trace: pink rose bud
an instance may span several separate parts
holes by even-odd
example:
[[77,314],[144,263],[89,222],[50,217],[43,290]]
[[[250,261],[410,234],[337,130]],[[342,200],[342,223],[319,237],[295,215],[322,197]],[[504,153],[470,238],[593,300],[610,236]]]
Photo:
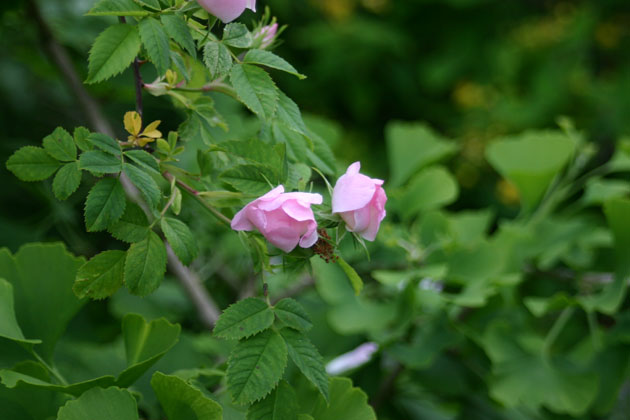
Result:
[[243,230],[250,231],[257,229],[272,244],[288,253],[294,249],[298,244],[303,248],[309,248],[314,245],[318,238],[317,226],[312,209],[310,208],[311,204],[322,204],[322,196],[317,194],[298,192],[284,193],[284,187],[281,185],[248,204],[234,216],[231,225],[232,229],[239,231]]
[[264,49],[270,46],[273,42],[277,33],[278,25],[277,23],[273,23],[272,25],[268,25],[261,28],[254,36],[255,40],[260,40],[260,44],[259,48]]
[[230,22],[239,17],[244,12],[246,8],[256,11],[256,0],[197,0],[201,7],[202,7],[210,13],[218,18],[225,23]]
[[373,241],[386,214],[385,205],[387,198],[384,190],[381,186],[385,181],[371,178],[359,173],[360,167],[360,162],[355,162],[349,166],[345,174],[339,178],[333,190],[332,203],[332,211],[339,214],[345,222],[347,230],[358,234],[369,241]]
[[370,361],[372,356],[378,349],[378,345],[373,342],[368,342],[361,345],[355,349],[347,353],[343,354],[329,362],[326,366],[326,370],[329,375],[339,375],[347,371],[360,366]]

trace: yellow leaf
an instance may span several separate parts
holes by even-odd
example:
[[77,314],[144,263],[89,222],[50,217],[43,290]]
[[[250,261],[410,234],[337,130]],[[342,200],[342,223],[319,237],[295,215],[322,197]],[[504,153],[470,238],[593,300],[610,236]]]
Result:
[[144,131],[146,135],[146,133],[157,129],[161,122],[160,120],[157,120],[147,125]]
[[124,116],[124,126],[127,131],[134,136],[136,136],[140,133],[142,126],[142,121],[140,116],[137,112],[133,111],[128,111]]
[[136,139],[138,140],[136,141],[139,146],[143,147],[148,143],[156,141],[154,140],[156,139],[145,137],[141,137]]

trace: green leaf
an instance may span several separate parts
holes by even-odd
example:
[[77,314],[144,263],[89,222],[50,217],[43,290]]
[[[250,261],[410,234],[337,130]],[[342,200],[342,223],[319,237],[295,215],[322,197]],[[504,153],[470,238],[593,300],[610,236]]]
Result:
[[182,16],[175,14],[162,14],[160,18],[164,28],[170,37],[188,52],[192,57],[196,57],[196,47],[188,25]]
[[130,164],[126,163],[124,166],[124,173],[128,176],[130,180],[139,190],[151,208],[157,208],[161,200],[162,194],[156,182],[151,176],[141,169]]
[[260,167],[264,167],[266,171],[271,171],[275,175],[267,178],[272,182],[281,183],[286,177],[287,168],[286,153],[286,146],[282,144],[272,146],[257,139],[258,138],[254,138],[247,141],[227,141],[223,142],[218,145],[212,145],[210,150],[215,151],[223,151],[233,156],[241,158]]
[[286,381],[282,380],[274,391],[264,399],[253,404],[249,409],[247,413],[247,420],[297,420],[299,408],[295,391]]
[[402,184],[419,169],[430,164],[443,160],[456,152],[457,148],[456,144],[440,136],[423,123],[414,123],[392,122],[386,128],[386,140],[391,178],[388,182],[391,186],[398,186]]
[[145,296],[149,294],[158,288],[163,278],[166,268],[166,250],[164,244],[158,235],[154,232],[150,231],[148,236],[145,240],[132,244],[128,251],[126,260],[124,273],[125,283],[130,292],[136,295]]
[[311,152],[307,138],[302,134],[284,124],[277,121],[274,121],[271,127],[271,130],[274,142],[286,145],[287,156],[293,161],[298,162],[303,162],[307,161],[308,152]]
[[169,420],[222,420],[223,418],[221,405],[206,396],[198,389],[178,376],[166,375],[160,372],[157,372],[152,375],[151,385],[166,415]]
[[227,47],[220,42],[208,41],[204,47],[203,60],[210,73],[212,78],[216,79],[225,75],[229,72],[232,66],[232,57]]
[[76,145],[81,151],[85,151],[92,150],[94,146],[88,139],[91,133],[87,128],[83,127],[76,127],[73,133],[74,141]]
[[41,340],[35,339],[26,339],[17,321],[14,305],[13,285],[6,280],[0,277],[0,337],[26,344],[34,344],[41,343]]
[[289,327],[302,331],[306,331],[312,328],[312,323],[304,308],[296,300],[289,298],[284,298],[274,305],[274,312],[277,317]]
[[328,379],[323,360],[316,348],[304,334],[290,328],[283,328],[280,333],[284,339],[291,359],[309,381],[315,385],[325,400],[329,400],[329,388]]
[[490,144],[486,150],[486,156],[490,164],[504,177],[514,184],[518,190],[524,207],[530,211],[539,202],[554,178],[567,163],[574,153],[575,143],[563,133],[550,131],[531,131],[514,136],[508,137]]
[[306,79],[305,75],[299,73],[292,65],[282,58],[271,52],[266,50],[257,49],[253,49],[248,51],[243,60],[244,63],[256,64],[282,71],[292,74],[300,79]]
[[94,388],[86,392],[77,399],[69,401],[59,410],[57,420],[138,420],[138,412],[136,400],[132,394],[127,390],[114,387],[105,389],[101,388]]
[[249,31],[245,25],[240,23],[231,23],[225,26],[223,37],[223,42],[228,45],[233,47],[240,48],[246,48],[250,46],[252,42],[252,37]]
[[158,76],[162,76],[170,66],[170,53],[169,38],[161,24],[158,20],[151,17],[148,17],[141,20],[138,26],[141,39],[148,53],[151,62],[155,65],[158,72]]
[[624,180],[593,178],[589,178],[586,184],[584,193],[581,200],[585,205],[601,205],[610,199],[627,197],[630,193],[630,184]]
[[145,6],[156,11],[158,11],[162,10],[162,8],[160,4],[160,0],[133,0],[135,1],[141,5]]
[[335,157],[329,145],[319,136],[311,132],[308,137],[309,137],[313,144],[313,150],[307,149],[307,158],[311,163],[314,166],[324,173],[330,175],[334,174],[336,171],[336,162]]
[[228,388],[232,395],[234,402],[241,404],[249,404],[266,396],[276,385],[281,378],[287,362],[287,348],[281,336],[275,331],[269,329],[240,342],[232,350],[228,361],[227,378]]
[[403,194],[396,203],[398,210],[405,219],[411,219],[420,213],[439,208],[452,203],[456,200],[459,193],[459,190],[457,182],[451,173],[446,169],[440,166],[433,166],[424,169],[414,176],[405,189]]
[[247,165],[238,165],[222,173],[219,178],[231,185],[238,190],[250,194],[259,195],[267,192],[273,188],[270,184],[279,184],[283,181],[277,179],[277,177],[273,170],[266,166],[249,164]]
[[86,15],[91,16],[106,16],[110,15],[115,16],[133,16],[137,17],[149,15],[149,12],[144,9],[132,0],[99,0]]
[[93,133],[89,135],[88,139],[90,142],[92,144],[103,151],[116,156],[120,156],[121,151],[121,147],[119,143],[114,139],[104,134],[100,133]]
[[115,238],[125,242],[132,243],[143,241],[147,237],[149,230],[149,224],[145,213],[136,203],[127,203],[125,211],[120,219],[115,223],[109,226],[108,230]]
[[250,297],[230,305],[220,316],[212,333],[218,337],[230,339],[241,339],[260,332],[268,328],[272,325],[274,318],[273,312],[267,303],[260,299],[256,298]]
[[107,173],[118,173],[122,171],[122,162],[120,158],[98,150],[90,150],[92,151],[83,152],[79,159],[79,169],[86,170],[98,176]]
[[112,250],[102,252],[93,257],[79,269],[77,275],[73,290],[79,298],[89,297],[93,299],[103,299],[112,295],[122,286],[123,281],[124,265],[126,254],[124,251]]
[[52,355],[55,344],[66,328],[68,323],[84,303],[73,294],[72,287],[77,271],[85,260],[70,255],[62,244],[42,244],[34,243],[25,245],[13,256],[6,248],[0,250],[0,277],[12,284],[17,321],[26,337],[41,339],[43,344],[38,345],[38,353],[48,360]]
[[124,155],[136,163],[140,168],[151,171],[155,173],[160,174],[159,164],[154,156],[143,150],[130,150],[125,152],[124,151]]
[[279,97],[278,90],[270,76],[261,68],[248,64],[236,64],[231,68],[230,76],[233,86],[242,102],[253,112],[266,120],[270,120],[273,116],[277,107]]
[[135,314],[129,314],[124,317],[122,325],[122,332],[125,342],[125,349],[128,367],[119,375],[116,384],[122,387],[127,387],[134,383],[148,368],[154,364],[168,351],[178,342],[181,328],[178,324],[172,324],[163,318],[147,322],[142,316]]
[[303,135],[307,135],[308,131],[302,118],[301,113],[297,105],[294,101],[281,91],[278,91],[279,96],[276,114],[277,121],[282,123],[292,130]]
[[330,393],[331,397],[329,401],[319,396],[312,409],[310,414],[314,420],[328,420],[332,419],[355,420],[377,420],[376,414],[372,408],[368,403],[367,396],[361,389],[352,386],[352,382],[349,378],[336,377],[330,379]]
[[196,258],[198,251],[196,241],[192,233],[186,224],[177,219],[168,217],[163,217],[161,221],[161,227],[164,234],[175,254],[185,265],[189,265]]
[[46,152],[55,159],[66,162],[71,162],[76,160],[77,152],[72,136],[67,131],[61,127],[57,127],[52,133],[43,139],[43,145]]
[[346,275],[349,280],[356,295],[360,294],[363,288],[363,281],[353,268],[342,258],[338,257],[337,263],[342,269]]
[[126,203],[125,194],[121,184],[118,179],[110,178],[105,178],[96,183],[89,193],[85,205],[85,221],[87,230],[91,232],[103,230],[119,220],[124,212]]
[[58,171],[53,180],[53,194],[60,200],[64,200],[77,190],[81,182],[82,174],[81,170],[79,168],[79,162],[71,162],[66,164]]
[[126,24],[115,24],[104,30],[96,39],[90,51],[88,70],[88,78],[86,82],[87,84],[103,81],[122,72],[129,66],[140,51],[141,42],[137,26]]
[[31,146],[26,146],[19,149],[7,160],[6,167],[10,171],[22,181],[40,181],[49,178],[62,164],[47,154],[43,148]]

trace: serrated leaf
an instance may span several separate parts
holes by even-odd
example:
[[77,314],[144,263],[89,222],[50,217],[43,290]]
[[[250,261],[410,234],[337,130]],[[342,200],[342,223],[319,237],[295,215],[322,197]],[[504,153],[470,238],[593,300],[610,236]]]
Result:
[[265,66],[271,68],[289,73],[301,79],[306,79],[305,75],[299,73],[292,65],[282,58],[271,52],[266,50],[257,49],[253,49],[248,51],[243,60],[244,63],[256,64]]
[[6,168],[22,181],[40,181],[49,178],[62,164],[53,158],[42,148],[31,146],[26,146],[19,149],[6,161]]
[[99,0],[90,10],[86,15],[91,16],[137,16],[145,16],[151,14],[132,0]]
[[104,178],[94,185],[88,194],[85,206],[85,219],[86,227],[89,232],[93,232],[103,230],[118,220],[124,212],[126,203],[125,194],[121,184],[118,179],[110,178]]
[[93,257],[78,270],[76,280],[72,289],[79,298],[89,297],[93,299],[102,299],[111,296],[119,289],[123,282],[124,264],[126,254],[124,251],[113,250],[102,252]]
[[316,348],[304,334],[290,328],[282,328],[281,334],[285,341],[291,359],[309,381],[315,385],[327,402],[329,397],[328,377],[325,368],[323,360]]
[[44,150],[51,156],[60,161],[67,162],[76,161],[77,151],[72,136],[67,131],[61,127],[57,127],[52,133],[44,138],[43,141]]
[[166,375],[160,372],[157,372],[152,375],[151,385],[166,415],[169,420],[188,420],[192,419],[201,420],[223,420],[222,407],[218,403],[207,397],[198,389],[178,376]]
[[222,151],[251,163],[272,171],[275,175],[271,178],[267,178],[272,182],[281,183],[286,176],[287,167],[286,156],[286,146],[282,144],[272,146],[259,140],[257,137],[246,141],[225,141],[217,145],[212,145],[210,151]]
[[279,97],[278,90],[273,81],[267,72],[260,68],[249,64],[237,64],[232,67],[230,74],[230,80],[240,99],[250,110],[266,120],[270,120],[273,116],[277,107]]
[[220,42],[210,41],[204,46],[203,59],[204,63],[210,72],[213,79],[216,79],[227,74],[230,70],[232,66],[232,57],[227,47]]
[[223,35],[223,42],[228,45],[233,47],[240,48],[246,48],[250,46],[252,42],[252,37],[249,31],[245,25],[240,23],[230,23],[225,27]]
[[328,420],[332,419],[355,420],[377,420],[375,412],[368,403],[367,395],[361,389],[352,386],[352,382],[349,378],[336,377],[330,379],[330,401],[319,396],[312,409],[310,414],[314,420]]
[[133,0],[138,3],[156,11],[158,11],[162,10],[162,8],[159,0]]
[[271,127],[271,131],[274,141],[277,143],[285,144],[288,156],[292,161],[301,162],[307,161],[309,149],[307,141],[304,135],[292,129],[286,125],[277,121],[274,121]]
[[154,232],[150,231],[146,239],[132,244],[128,251],[125,263],[124,276],[125,284],[132,294],[142,296],[146,296],[158,288],[164,276],[166,269],[166,250],[164,244],[158,235]]
[[141,169],[127,163],[124,166],[124,172],[135,186],[139,189],[144,198],[151,208],[157,208],[160,202],[162,194],[156,182],[151,176]]
[[247,165],[239,165],[224,172],[220,176],[221,179],[231,185],[238,190],[250,194],[262,194],[273,188],[269,183],[277,185],[283,182],[277,179],[277,176],[272,169],[262,165],[257,165],[249,164]]
[[277,121],[282,123],[292,130],[304,135],[307,135],[308,131],[305,125],[299,108],[294,101],[281,91],[278,91],[279,96],[276,114]]
[[79,168],[79,162],[71,162],[66,164],[58,171],[53,180],[53,194],[60,200],[64,200],[77,190],[80,184],[82,176],[82,172]]
[[78,398],[67,402],[64,406],[59,409],[57,420],[83,420],[87,419],[94,420],[138,420],[138,412],[136,400],[130,392],[125,389],[111,387],[106,389],[100,388],[94,388],[86,392]]
[[125,211],[121,218],[115,223],[108,227],[108,231],[117,239],[125,242],[132,243],[143,241],[147,237],[149,230],[149,224],[145,213],[136,203],[127,203]]
[[297,396],[294,390],[286,381],[282,380],[274,391],[264,399],[253,404],[249,409],[247,413],[247,420],[298,420],[298,415],[299,407],[297,403]]
[[161,24],[158,20],[151,17],[148,17],[141,20],[139,24],[139,31],[142,42],[148,53],[150,60],[156,67],[159,76],[163,75],[170,66],[170,55],[169,38]]
[[81,151],[85,151],[92,150],[94,146],[88,139],[91,133],[87,128],[83,127],[76,127],[73,134],[74,141],[76,145]]
[[97,150],[90,150],[92,151],[83,152],[80,157],[78,164],[79,169],[86,170],[98,176],[107,173],[118,173],[122,171],[122,162],[120,158],[110,154]]
[[313,325],[308,315],[303,307],[296,300],[289,298],[284,298],[274,305],[274,312],[277,317],[289,327],[303,331],[309,330]]
[[160,173],[159,165],[155,157],[143,150],[130,150],[123,153],[130,159],[143,169],[152,171],[158,174]]
[[165,29],[169,36],[189,53],[192,57],[196,57],[196,46],[187,23],[182,16],[175,14],[168,15],[163,13],[160,18]]
[[333,153],[328,144],[320,137],[312,133],[307,137],[312,141],[313,149],[307,149],[307,157],[311,164],[324,173],[330,175],[335,174],[336,161]]
[[88,70],[88,78],[85,82],[89,84],[100,82],[118,74],[125,70],[131,63],[140,51],[141,41],[137,26],[125,24],[115,24],[104,30],[96,39],[90,51]]
[[185,62],[182,56],[179,52],[171,50],[170,52],[171,60],[174,65],[177,72],[184,77],[187,83],[191,80],[189,71]]
[[189,265],[196,258],[198,250],[195,238],[187,225],[178,219],[167,217],[163,217],[161,221],[161,228],[166,238],[177,256],[185,265]]
[[239,339],[247,337],[262,331],[268,328],[272,325],[274,317],[269,305],[261,299],[250,297],[235,303],[228,307],[220,316],[214,328],[213,333],[216,336],[229,339]]
[[114,139],[104,134],[100,133],[91,133],[88,138],[91,144],[103,151],[116,156],[119,156],[121,152],[121,148],[119,143]]
[[41,340],[35,339],[26,339],[18,323],[14,308],[14,304],[13,285],[6,280],[0,277],[0,337],[27,344],[32,344],[41,343]]
[[227,377],[228,388],[232,395],[234,401],[239,404],[249,404],[266,396],[276,385],[281,378],[287,363],[287,347],[282,337],[275,331],[269,329],[254,336],[239,342],[232,351],[228,362]]

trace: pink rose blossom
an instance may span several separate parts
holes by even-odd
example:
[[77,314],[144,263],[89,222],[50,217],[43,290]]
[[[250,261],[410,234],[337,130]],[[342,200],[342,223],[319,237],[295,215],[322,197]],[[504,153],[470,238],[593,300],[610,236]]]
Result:
[[261,197],[249,203],[234,216],[231,225],[233,229],[239,231],[243,230],[248,231],[256,229],[272,244],[288,253],[294,249],[298,244],[303,248],[309,248],[314,245],[318,238],[317,226],[312,209],[310,208],[311,204],[322,204],[322,196],[318,194],[299,192],[284,193],[284,187],[280,185]]
[[333,190],[332,203],[332,211],[339,214],[345,222],[347,230],[358,234],[369,241],[373,241],[386,214],[385,205],[387,198],[384,190],[381,186],[385,181],[371,178],[359,173],[360,167],[360,162],[355,162],[348,167],[346,173],[339,178]]
[[256,11],[256,0],[197,0],[202,7],[225,23],[230,22],[239,17],[247,8]]
[[260,44],[259,48],[264,49],[270,46],[273,42],[277,33],[278,25],[277,23],[273,23],[272,25],[268,25],[261,28],[254,36],[255,39],[260,39]]

